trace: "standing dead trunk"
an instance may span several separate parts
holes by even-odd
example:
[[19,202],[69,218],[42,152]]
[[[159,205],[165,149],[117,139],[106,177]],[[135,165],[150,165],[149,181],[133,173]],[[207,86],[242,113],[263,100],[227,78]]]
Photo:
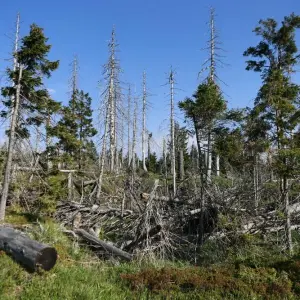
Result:
[[128,168],[130,167],[131,163],[131,149],[130,134],[131,116],[131,87],[129,84],[128,95],[128,104],[127,109],[128,109],[127,113],[128,131],[128,140],[127,144],[128,150]]
[[142,128],[142,157],[143,169],[146,173],[147,172],[146,161],[146,149],[145,151],[146,145],[146,101],[147,97],[146,82],[146,74],[144,70],[143,75],[143,98],[142,117],[143,121]]
[[293,253],[292,233],[291,224],[291,212],[289,208],[289,201],[288,180],[285,176],[283,179],[283,196],[282,194],[285,211],[285,216],[286,222],[285,226],[286,240],[287,249],[288,249],[290,255],[294,254]]
[[102,144],[102,148],[100,160],[100,172],[98,180],[98,185],[96,197],[96,198],[99,203],[101,191],[102,185],[103,180],[104,168],[106,153],[106,143],[108,132],[109,113],[110,109],[109,107],[110,103],[108,101],[107,105],[108,105],[106,110],[105,119],[105,125],[103,139]]
[[253,177],[254,195],[254,206],[256,210],[257,210],[259,202],[258,195],[258,172],[257,159],[257,155],[254,150],[253,153]]
[[116,46],[115,41],[115,31],[113,27],[112,33],[111,40],[109,44],[110,53],[109,64],[108,62],[109,76],[108,98],[110,110],[109,111],[109,119],[110,145],[110,171],[113,172],[115,171],[115,166],[116,144],[116,97],[115,80],[116,72],[115,49]]
[[220,157],[217,153],[216,156],[216,176],[220,176]]
[[[18,49],[19,40],[20,22],[20,15],[18,12],[17,16],[16,27],[15,37],[13,53],[13,71],[15,72],[17,69],[18,65],[17,56],[16,56]],[[11,124],[12,114],[13,116],[14,105],[13,105],[12,106],[12,108],[10,122]],[[15,97],[15,95],[14,94],[11,98],[11,100],[12,104],[14,103]],[[12,84],[13,87],[15,87],[14,81]]]
[[3,182],[3,187],[0,206],[0,221],[3,221],[5,217],[6,206],[11,176],[12,164],[12,158],[14,149],[15,141],[15,135],[17,123],[17,119],[19,114],[20,94],[21,90],[21,83],[23,67],[22,64],[19,69],[18,83],[17,86],[16,94],[16,98],[13,104],[14,107],[11,122],[9,137],[8,154],[6,164],[4,177]]
[[167,156],[166,145],[166,141],[167,140],[163,139],[163,151],[164,167],[165,183],[165,194],[167,195],[169,194],[168,189],[168,177],[167,160]]
[[175,147],[175,133],[174,114],[174,74],[172,68],[169,76],[170,92],[170,104],[171,108],[170,117],[170,123],[171,143],[171,164],[173,180],[173,193],[175,198],[176,192],[176,166]]
[[184,159],[183,150],[180,150],[179,154],[180,158],[180,179],[183,180],[185,175],[184,168]]
[[197,144],[198,152],[199,169],[200,173],[200,207],[201,211],[200,214],[199,231],[200,243],[202,244],[204,240],[204,217],[205,207],[204,190],[204,186],[205,182],[204,177],[204,169],[202,156],[201,145],[200,136],[197,123],[196,118],[197,117],[193,116],[193,120],[195,131]]
[[151,143],[152,133],[148,133],[148,150],[147,157],[148,163],[148,167],[150,166],[151,150]]
[[[109,105],[110,109],[109,113],[110,125],[110,171],[113,172],[115,168],[115,164],[114,166],[115,160],[115,99],[113,89],[114,91],[114,81],[113,76],[115,76],[112,73],[111,77],[109,89],[109,100],[110,104]],[[112,72],[113,73],[113,69]]]
[[212,142],[211,137],[211,133],[209,129],[208,137],[207,152],[207,172],[206,177],[207,175],[207,181],[210,182],[211,182],[211,178],[212,164],[212,159],[211,144]]
[[72,177],[72,173],[71,170],[68,174],[68,200],[71,201],[72,201],[73,197],[73,182]]
[[138,104],[136,96],[134,99],[134,108],[133,125],[133,131],[132,138],[133,136],[132,145],[132,170],[133,174],[135,174],[136,168],[136,147],[137,123],[137,118]]

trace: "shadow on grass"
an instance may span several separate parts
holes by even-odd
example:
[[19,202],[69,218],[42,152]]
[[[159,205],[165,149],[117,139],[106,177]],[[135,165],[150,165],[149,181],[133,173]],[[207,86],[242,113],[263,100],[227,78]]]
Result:
[[12,210],[8,210],[7,213],[5,222],[18,225],[28,224],[29,223],[33,223],[37,221],[41,222],[45,222],[47,219],[46,217],[40,216],[40,215],[36,213],[24,212],[20,212]]

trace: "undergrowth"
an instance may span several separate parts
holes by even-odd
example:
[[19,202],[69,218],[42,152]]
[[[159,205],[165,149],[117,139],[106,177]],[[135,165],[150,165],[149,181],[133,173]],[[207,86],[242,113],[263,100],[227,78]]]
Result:
[[[56,265],[50,272],[29,273],[3,252],[0,252],[0,300],[22,299],[26,300],[43,299],[59,300],[64,299],[85,299],[89,300],[102,299],[224,299],[300,299],[300,257],[287,258],[277,256],[274,262],[269,254],[267,261],[260,259],[254,248],[244,252],[244,256],[230,253],[230,248],[227,252],[231,259],[217,264],[212,261],[210,265],[195,266],[182,262],[175,262],[156,261],[155,264],[134,262],[130,263],[105,262],[96,257],[89,249],[72,241],[62,231],[59,225],[49,219],[23,213],[15,208],[8,211],[7,222],[19,225],[29,224],[25,229],[32,238],[53,246],[57,249],[59,257]],[[208,245],[206,250],[210,250],[213,257],[214,247]],[[245,246],[249,247],[251,240],[247,236]]]

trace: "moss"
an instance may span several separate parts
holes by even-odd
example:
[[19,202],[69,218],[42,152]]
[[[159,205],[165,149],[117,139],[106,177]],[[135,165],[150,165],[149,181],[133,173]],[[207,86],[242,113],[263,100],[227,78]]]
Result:
[[121,278],[126,281],[132,290],[138,291],[146,288],[154,294],[158,293],[168,295],[175,292],[184,293],[196,292],[200,293],[212,293],[219,296],[220,299],[230,297],[235,295],[244,299],[251,299],[254,297],[260,297],[263,299],[283,299],[293,297],[291,289],[292,285],[290,280],[278,274],[276,270],[271,268],[263,268],[253,269],[245,266],[239,270],[227,266],[215,266],[217,267],[205,268],[194,267],[184,268],[173,268],[151,269],[146,269],[135,274],[122,274]]

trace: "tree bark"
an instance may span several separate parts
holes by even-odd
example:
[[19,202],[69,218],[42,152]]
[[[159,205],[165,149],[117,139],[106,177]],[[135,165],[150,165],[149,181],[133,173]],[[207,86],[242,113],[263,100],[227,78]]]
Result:
[[220,157],[217,153],[216,158],[216,176],[220,176]]
[[54,266],[57,260],[57,253],[55,248],[40,243],[36,241],[32,240],[23,233],[8,227],[0,227],[0,249],[4,251],[20,264],[30,271],[36,271],[40,267],[47,271],[51,270]]
[[137,99],[135,96],[134,101],[134,108],[133,125],[133,130],[132,139],[133,137],[132,144],[132,173],[135,174],[136,170],[136,147],[137,123],[137,112],[138,106]]
[[78,229],[74,232],[79,235],[85,240],[93,245],[99,246],[108,252],[124,259],[124,260],[131,261],[133,257],[132,256],[132,255],[116,247],[105,242],[100,240],[94,236],[82,229]]
[[176,171],[175,144],[175,133],[174,114],[174,75],[172,70],[171,70],[169,78],[170,88],[170,97],[171,95],[170,102],[171,109],[170,116],[170,123],[171,143],[171,162],[173,181],[173,193],[175,198],[176,192]]
[[180,150],[180,179],[183,180],[185,175],[184,170],[184,159],[183,150]]
[[127,141],[128,147],[128,168],[130,168],[131,162],[131,150],[130,137],[130,133],[131,115],[131,87],[129,84],[128,95],[128,109],[127,113],[128,131],[128,143]]
[[18,82],[16,94],[16,100],[15,98],[13,113],[11,121],[10,132],[9,138],[8,153],[3,182],[3,187],[0,206],[0,221],[3,221],[5,217],[6,205],[11,176],[12,163],[12,159],[15,142],[15,134],[17,123],[17,119],[19,112],[20,95],[21,87],[21,82],[22,76],[23,66],[21,66],[20,65]]
[[147,96],[146,85],[146,74],[144,70],[143,75],[143,101],[142,116],[143,120],[142,129],[142,157],[143,169],[146,173],[147,172],[146,161],[146,149],[145,151],[146,145],[146,100]]
[[100,160],[100,172],[98,180],[98,185],[96,197],[96,198],[99,203],[101,191],[103,178],[104,170],[105,159],[106,153],[106,143],[108,132],[108,127],[110,107],[110,102],[108,102],[108,106],[106,112],[105,121],[105,125],[103,138],[101,155]]

